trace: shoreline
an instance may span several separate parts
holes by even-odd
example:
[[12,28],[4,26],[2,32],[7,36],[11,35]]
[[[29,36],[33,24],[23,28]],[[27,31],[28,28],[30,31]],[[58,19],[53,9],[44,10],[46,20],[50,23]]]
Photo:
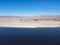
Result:
[[60,20],[60,18],[54,19],[56,18],[51,19],[51,17],[49,20],[48,16],[46,19],[41,17],[41,18],[36,17],[38,18],[33,17],[35,18],[29,17],[31,18],[0,18],[0,27],[11,27],[24,28],[33,28],[46,27],[60,27],[60,21],[57,20]]
[[4,28],[2,27],[7,28],[58,28],[59,27],[60,28],[59,26],[49,26],[43,27],[45,26],[37,27],[27,27],[29,26],[25,27],[15,26],[0,26],[0,27]]
[[0,27],[11,27],[24,28],[33,28],[46,27],[60,27],[60,22],[54,21],[56,22],[52,21],[42,21],[40,22],[30,22],[32,23],[28,22],[0,22]]

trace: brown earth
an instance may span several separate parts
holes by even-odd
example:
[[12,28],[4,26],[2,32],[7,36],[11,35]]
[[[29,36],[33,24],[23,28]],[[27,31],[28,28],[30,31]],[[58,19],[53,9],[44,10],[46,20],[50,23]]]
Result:
[[9,22],[22,21],[46,21],[50,20],[55,21],[60,21],[60,16],[34,16],[30,17],[24,17],[20,18],[22,17],[18,18],[20,17],[15,18],[11,17],[13,18],[7,17],[3,18],[5,17],[0,17],[0,22]]

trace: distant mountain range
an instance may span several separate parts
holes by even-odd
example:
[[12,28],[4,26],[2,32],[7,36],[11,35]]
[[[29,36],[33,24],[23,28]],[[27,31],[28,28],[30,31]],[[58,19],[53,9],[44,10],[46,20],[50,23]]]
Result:
[[0,18],[16,18],[20,17],[20,18],[24,16],[0,16]]
[[60,18],[60,15],[41,15],[39,16],[0,16],[0,18]]

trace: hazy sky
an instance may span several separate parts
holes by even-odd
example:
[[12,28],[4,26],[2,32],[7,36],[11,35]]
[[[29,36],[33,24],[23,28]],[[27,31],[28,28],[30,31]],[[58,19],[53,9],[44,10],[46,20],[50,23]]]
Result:
[[16,15],[25,16],[29,15],[27,16],[36,15],[47,15],[45,14],[51,15],[49,14],[55,15],[53,14],[58,15],[60,14],[60,0],[0,0],[0,13],[1,17],[3,15]]

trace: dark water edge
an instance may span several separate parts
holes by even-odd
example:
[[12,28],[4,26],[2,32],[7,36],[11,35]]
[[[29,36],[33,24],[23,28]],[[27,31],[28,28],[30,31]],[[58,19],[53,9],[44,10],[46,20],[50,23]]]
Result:
[[0,45],[60,45],[60,27],[59,27],[53,28],[55,27],[51,28],[16,28],[12,27],[14,28],[10,27],[0,27]]

